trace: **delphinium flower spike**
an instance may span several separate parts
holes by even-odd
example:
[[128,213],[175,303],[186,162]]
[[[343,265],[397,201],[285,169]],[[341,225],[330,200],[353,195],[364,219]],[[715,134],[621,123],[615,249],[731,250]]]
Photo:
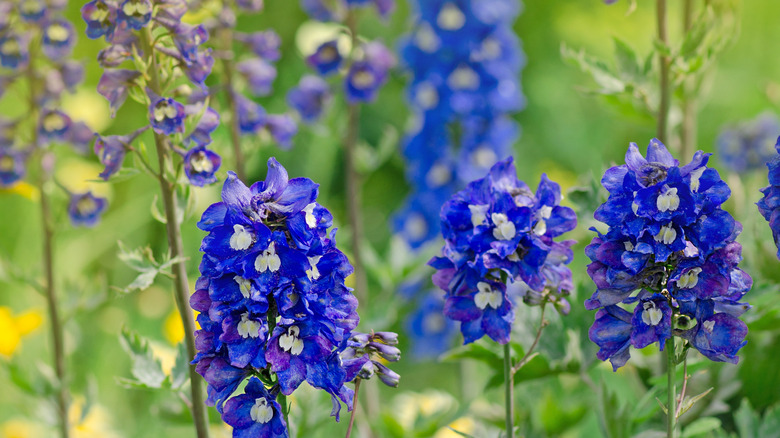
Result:
[[[45,278],[42,284],[46,299],[53,347],[53,361],[56,384],[54,403],[60,437],[67,437],[71,434],[68,413],[70,402],[64,343],[63,322],[60,315],[54,248],[56,227],[55,216],[57,210],[66,210],[74,226],[94,226],[105,208],[106,200],[90,193],[73,193],[53,180],[56,164],[55,145],[69,145],[78,153],[85,153],[93,132],[82,122],[72,120],[61,108],[61,97],[67,91],[71,91],[82,79],[83,67],[68,58],[75,42],[74,26],[62,17],[63,4],[47,4],[43,2],[27,5],[23,2],[1,2],[0,7],[0,66],[0,97],[9,89],[17,88],[22,96],[26,96],[28,108],[24,115],[13,119],[0,118],[0,189],[13,186],[28,178],[33,180],[38,189],[41,214],[43,251],[42,261]],[[57,204],[52,188],[62,188],[70,200],[68,206]],[[27,175],[27,163],[35,165]]]
[[444,315],[458,322],[466,344],[486,336],[504,346],[505,359],[506,415],[508,437],[512,435],[513,374],[527,362],[544,325],[540,326],[536,341],[517,364],[512,364],[509,345],[514,317],[515,298],[507,293],[508,282],[517,283],[524,291],[523,299],[527,304],[542,306],[542,318],[547,304],[552,304],[562,314],[568,313],[569,305],[565,298],[572,288],[570,271],[566,265],[572,260],[573,254],[570,248],[574,241],[557,241],[554,239],[575,228],[577,220],[573,209],[559,205],[562,198],[559,186],[543,175],[535,195],[525,183],[517,179],[513,158],[509,157],[492,166],[487,176],[470,183],[444,204],[440,213],[442,231],[445,241],[441,257],[434,257],[429,264],[437,270],[433,277],[434,284],[446,292]]
[[220,78],[223,86],[214,87],[213,94],[224,95],[227,106],[226,112],[230,114],[228,122],[235,163],[235,170],[240,179],[246,179],[244,152],[241,145],[241,137],[256,135],[263,130],[267,131],[279,147],[286,149],[292,146],[292,139],[297,132],[297,125],[289,114],[267,114],[264,108],[252,99],[270,95],[273,83],[277,76],[277,70],[275,64],[281,57],[280,49],[281,41],[279,35],[271,29],[244,33],[235,29],[238,20],[244,15],[254,14],[263,11],[263,1],[243,1],[221,0],[221,10],[218,16],[206,24],[216,49],[214,53],[220,61]]
[[597,358],[610,361],[615,371],[629,361],[631,347],[641,349],[657,342],[661,351],[667,349],[671,369],[675,368],[675,338],[680,338],[686,352],[691,347],[713,361],[738,363],[737,351],[746,343],[747,325],[738,318],[750,305],[740,301],[752,284],[751,277],[738,267],[741,257],[741,245],[735,240],[743,227],[721,206],[730,195],[730,189],[715,170],[706,166],[710,155],[698,151],[691,162],[681,166],[660,141],[652,139],[644,157],[633,142],[626,153],[625,164],[607,169],[601,183],[609,193],[609,199],[595,211],[595,218],[608,226],[607,232],[597,234],[585,252],[592,261],[587,270],[596,285],[596,292],[584,304],[588,310],[597,310],[595,321],[589,332],[590,339],[600,347]]
[[780,154],[780,137],[778,137],[775,145],[776,153],[772,159],[767,162],[769,186],[761,189],[763,195],[757,204],[760,213],[769,224],[775,244],[778,247],[777,256],[780,260]]
[[774,114],[764,113],[754,119],[741,122],[736,125],[723,129],[717,137],[716,146],[719,158],[728,170],[740,174],[761,168],[776,156],[775,144],[780,131],[780,122]]
[[[313,18],[320,21],[333,22],[345,25],[348,32],[349,44],[341,45],[337,34],[331,40],[323,41],[306,59],[307,64],[323,78],[334,77],[338,79],[338,87],[348,107],[344,144],[346,197],[351,236],[352,258],[356,268],[355,278],[356,294],[364,301],[368,292],[368,285],[361,247],[363,240],[363,228],[361,208],[361,177],[355,163],[359,137],[360,115],[361,105],[374,102],[380,89],[388,81],[390,70],[396,64],[395,56],[379,41],[364,40],[358,32],[359,16],[363,8],[372,7],[385,19],[396,6],[393,0],[371,1],[338,0],[328,4],[320,0],[303,0],[300,5]],[[297,87],[288,93],[288,101],[300,115],[303,121],[310,123],[318,118],[331,95],[324,80],[311,76],[304,76]],[[349,48],[349,53],[343,53],[345,46]]]
[[[186,185],[202,186],[214,183],[221,164],[220,155],[208,149],[212,134],[219,122],[219,116],[210,106],[204,82],[214,63],[210,50],[202,45],[209,38],[205,27],[182,22],[181,18],[187,11],[187,4],[181,0],[129,0],[121,2],[114,0],[92,0],[82,7],[82,16],[87,24],[87,37],[104,38],[109,45],[101,51],[97,59],[105,69],[97,89],[110,103],[112,117],[129,96],[147,107],[148,123],[127,135],[98,136],[94,148],[105,168],[100,176],[107,181],[121,169],[127,152],[136,153],[141,167],[159,183],[164,212],[175,298],[185,332],[184,341],[189,358],[196,355],[193,316],[188,305],[189,289],[180,227],[183,215],[178,198],[189,192]],[[206,410],[201,383],[194,366],[190,366],[191,409],[198,438],[208,437]],[[135,146],[146,131],[152,131],[156,153],[156,166],[145,148]]]
[[[208,405],[215,405],[225,421],[234,428],[233,437],[287,437],[289,424],[287,399],[303,381],[330,394],[333,400],[332,415],[339,419],[340,401],[352,409],[353,391],[346,385],[350,370],[340,357],[358,323],[357,301],[343,280],[354,271],[345,255],[337,248],[331,213],[317,202],[318,185],[306,178],[289,178],[284,166],[270,158],[266,179],[248,187],[231,171],[223,186],[222,201],[208,207],[198,224],[199,228],[208,232],[200,248],[204,253],[200,266],[201,275],[190,301],[192,308],[200,312],[198,319],[201,328],[197,333],[198,355],[194,358],[198,371],[208,383]],[[245,379],[251,379],[243,395],[231,396]]]

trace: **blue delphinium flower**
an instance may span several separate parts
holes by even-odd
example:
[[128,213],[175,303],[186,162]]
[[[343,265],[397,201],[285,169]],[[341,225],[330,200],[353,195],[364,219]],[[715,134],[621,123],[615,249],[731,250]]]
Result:
[[251,58],[237,63],[236,69],[246,80],[250,90],[255,96],[267,96],[271,91],[273,82],[276,78],[277,72],[274,65],[260,58]]
[[206,146],[197,146],[188,150],[183,159],[185,173],[191,184],[200,187],[217,182],[215,174],[219,169],[221,164],[221,157],[217,154],[207,149]]
[[414,249],[422,246],[439,234],[438,206],[470,181],[482,177],[494,163],[510,155],[512,142],[518,137],[519,129],[507,115],[525,106],[518,78],[525,59],[511,25],[519,10],[520,2],[516,0],[496,0],[488,3],[468,0],[455,2],[414,2],[418,13],[412,33],[402,41],[400,49],[403,62],[412,75],[408,91],[408,102],[413,111],[413,127],[404,140],[403,153],[407,163],[407,181],[412,187],[411,193],[394,218],[394,228]]
[[780,133],[780,122],[774,114],[760,114],[756,119],[740,123],[736,126],[725,129],[720,133],[716,141],[718,156],[727,168],[733,172],[742,173],[758,169],[771,160],[776,155],[775,146],[776,139]]
[[26,173],[25,160],[25,155],[22,151],[16,150],[4,146],[0,148],[0,187],[10,187],[23,178]]
[[72,24],[68,21],[64,19],[57,19],[49,22],[43,29],[42,47],[45,54],[50,58],[57,60],[69,55],[73,47],[75,39],[74,30]]
[[339,51],[337,40],[333,40],[322,43],[313,54],[309,55],[306,60],[307,64],[321,75],[328,75],[338,70],[343,60],[343,58]]
[[159,97],[150,90],[146,90],[151,100],[148,110],[148,114],[149,120],[154,131],[159,134],[166,135],[170,135],[174,133],[183,133],[185,128],[184,124],[186,115],[184,105],[170,98]]
[[592,262],[587,270],[598,290],[584,304],[588,310],[598,310],[595,322],[589,331],[590,339],[600,347],[599,360],[610,360],[614,369],[624,366],[630,356],[629,347],[643,348],[657,341],[662,351],[666,340],[673,336],[681,337],[711,360],[737,363],[736,353],[746,342],[747,326],[738,318],[749,306],[739,301],[752,285],[751,277],[737,266],[741,258],[741,245],[735,241],[742,228],[720,205],[730,196],[730,190],[715,170],[706,166],[710,154],[696,153],[691,163],[681,167],[660,141],[652,139],[644,157],[632,142],[626,155],[626,164],[608,169],[601,180],[610,197],[595,213],[595,218],[610,227],[605,234],[599,233],[585,250]]
[[770,185],[761,190],[763,195],[757,204],[760,213],[769,224],[775,243],[778,248],[777,256],[780,260],[780,154],[780,137],[778,137],[775,147],[776,152],[773,158],[767,162],[768,172],[768,180]]
[[400,360],[401,352],[397,346],[398,342],[398,335],[393,332],[373,332],[365,333],[354,332],[347,342],[347,346],[341,354],[341,360],[347,374],[346,381],[352,381],[358,378],[366,381],[375,375],[386,385],[392,387],[397,387],[401,377],[382,363],[383,361],[396,362]]
[[123,105],[129,93],[129,89],[138,78],[141,77],[141,73],[133,70],[121,69],[106,69],[98,82],[97,91],[109,101],[110,109],[112,116],[115,114],[119,107]]
[[105,36],[109,37],[113,34],[116,24],[117,8],[114,2],[103,0],[92,0],[84,5],[81,10],[82,17],[85,21],[87,25],[86,33],[89,38],[96,39]]
[[89,192],[78,194],[71,194],[68,210],[68,215],[71,221],[74,226],[80,226],[91,227],[96,225],[107,206],[107,200],[103,198],[97,197]]
[[[199,228],[207,232],[201,247],[204,254],[200,267],[201,275],[190,305],[201,313],[198,318],[201,328],[196,334],[199,353],[195,358],[196,368],[208,383],[209,403],[217,406],[225,421],[234,427],[234,436],[287,436],[273,397],[280,392],[288,396],[304,381],[331,394],[334,401],[333,415],[338,418],[341,399],[351,410],[352,390],[347,387],[347,372],[339,357],[358,322],[356,299],[344,284],[344,279],[353,272],[345,255],[335,246],[335,230],[328,231],[332,224],[332,214],[316,202],[318,185],[306,178],[289,178],[287,172],[275,159],[270,158],[266,179],[248,188],[230,171],[223,187],[222,201],[209,207],[198,224]],[[229,398],[244,378],[260,372],[277,374],[276,383],[250,381],[245,394]]]
[[421,359],[434,359],[452,347],[453,340],[457,332],[457,323],[443,315],[445,301],[439,290],[425,290],[420,293],[421,298],[415,302],[414,310],[407,317],[404,328],[410,339],[412,356]]
[[72,125],[71,118],[63,112],[58,110],[45,110],[41,112],[38,128],[38,132],[43,141],[64,141]]
[[287,95],[287,102],[300,116],[305,123],[313,123],[317,121],[322,113],[325,106],[331,98],[331,94],[327,82],[317,76],[309,75],[304,75],[299,82],[298,86],[290,90]]
[[1,36],[0,37],[0,63],[3,67],[15,70],[20,68],[26,64],[29,56],[28,47],[28,42],[26,37],[22,35],[18,35],[8,32]]
[[434,284],[446,292],[444,315],[459,322],[466,344],[475,341],[486,334],[496,342],[506,344],[510,338],[511,326],[514,320],[514,304],[507,293],[506,278],[525,285],[543,296],[536,304],[544,304],[558,299],[565,282],[549,281],[544,269],[569,269],[564,266],[572,257],[560,257],[558,253],[566,253],[572,241],[556,242],[554,238],[574,229],[577,221],[573,210],[559,205],[562,198],[559,186],[543,175],[535,195],[523,181],[517,179],[513,159],[510,157],[495,164],[486,177],[472,182],[463,190],[455,194],[441,209],[440,218],[445,243],[441,257],[435,257],[428,263],[437,270],[433,278]]
[[150,21],[152,17],[153,6],[150,0],[122,0],[118,7],[117,22],[118,25],[124,24],[129,28],[135,30],[140,30],[146,26]]
[[112,175],[119,171],[121,167],[128,149],[133,141],[148,128],[144,127],[128,135],[101,136],[97,134],[94,146],[94,153],[98,156],[99,160],[105,167],[104,171],[99,174],[99,177],[107,181]]
[[379,89],[386,82],[389,69],[394,65],[395,61],[394,57],[384,45],[375,41],[363,44],[362,49],[363,57],[351,64],[347,73],[345,81],[345,94],[348,102],[352,103],[361,102],[370,102],[374,100]]

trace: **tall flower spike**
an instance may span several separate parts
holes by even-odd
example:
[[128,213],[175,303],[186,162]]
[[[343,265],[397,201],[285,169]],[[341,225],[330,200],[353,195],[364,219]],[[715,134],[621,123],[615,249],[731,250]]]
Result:
[[[334,405],[333,415],[338,419],[341,400],[352,410],[352,390],[346,386],[348,373],[339,357],[358,322],[356,299],[343,282],[353,269],[345,256],[336,246],[331,214],[316,202],[318,186],[307,178],[290,178],[283,166],[271,157],[266,179],[248,187],[229,171],[222,192],[222,202],[214,204],[205,211],[197,226],[208,233],[201,246],[203,253],[197,291],[191,300],[192,307],[199,311],[197,370],[209,384],[209,404],[216,405],[226,422],[234,427],[234,436],[288,436],[274,399],[284,400],[304,381],[331,394]],[[267,387],[255,379],[251,380],[244,395],[230,397],[244,378],[258,372],[275,374],[277,383]]]
[[[673,336],[681,337],[711,360],[737,363],[737,351],[744,345],[747,326],[738,318],[749,306],[739,301],[752,285],[751,277],[737,266],[741,258],[741,245],[735,241],[742,228],[721,206],[731,192],[715,170],[706,166],[710,154],[696,153],[691,163],[681,166],[660,141],[652,139],[644,157],[632,142],[626,155],[626,164],[607,169],[601,183],[609,193],[609,199],[595,211],[595,218],[609,226],[606,234],[599,233],[585,250],[592,262],[587,270],[596,285],[596,292],[585,303],[586,309],[599,311],[589,333],[590,339],[600,347],[598,358],[611,361],[614,370],[626,364],[630,356],[630,347],[642,348],[657,342],[662,351],[666,340]],[[696,322],[686,325],[675,323],[682,320]]]
[[466,343],[473,342],[485,335],[502,344],[509,342],[512,323],[514,319],[514,305],[508,294],[503,277],[524,285],[542,296],[535,304],[559,301],[569,293],[570,283],[558,282],[544,274],[549,270],[569,270],[564,265],[571,261],[570,241],[557,242],[553,239],[576,227],[576,216],[570,208],[558,205],[562,199],[559,186],[544,175],[535,194],[521,181],[517,180],[513,159],[510,157],[495,164],[486,177],[472,182],[463,190],[455,194],[441,209],[441,225],[445,242],[441,257],[435,257],[428,263],[437,270],[433,277],[434,284],[446,292],[444,315],[459,322]]

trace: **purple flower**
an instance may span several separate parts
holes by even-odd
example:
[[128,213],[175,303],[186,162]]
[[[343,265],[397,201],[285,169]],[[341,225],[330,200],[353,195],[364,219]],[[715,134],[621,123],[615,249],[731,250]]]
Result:
[[235,39],[249,46],[252,51],[263,60],[271,62],[278,61],[281,55],[279,48],[281,44],[281,40],[278,34],[272,30],[263,31],[246,34],[238,32],[235,35]]
[[770,185],[760,190],[764,196],[757,202],[757,206],[760,213],[769,224],[775,243],[778,248],[777,256],[780,260],[780,154],[780,136],[776,144],[777,152],[773,158],[767,163],[768,171],[768,180]]
[[22,151],[18,151],[5,147],[0,147],[0,187],[10,187],[23,178],[26,172],[25,162],[26,156]]
[[146,89],[151,101],[148,111],[149,120],[154,131],[159,134],[164,135],[170,135],[176,133],[183,133],[185,128],[184,124],[186,116],[184,105],[170,98],[166,98],[158,96],[148,89]]
[[289,436],[280,405],[266,389],[261,381],[255,377],[252,377],[246,387],[244,394],[231,398],[226,402],[223,420],[234,429],[233,436],[237,438],[285,438]]
[[363,45],[364,56],[362,60],[354,62],[350,67],[345,82],[345,88],[347,101],[351,103],[364,102],[370,102],[374,100],[379,88],[385,83],[389,69],[394,65],[395,59],[386,47],[380,43],[376,42],[371,42]]
[[288,149],[291,145],[292,139],[297,132],[297,126],[294,120],[289,115],[283,114],[278,115],[268,115],[266,118],[266,127],[276,142],[284,149]]
[[263,10],[264,4],[264,0],[237,0],[237,4],[239,8],[249,12],[259,12]]
[[66,60],[61,64],[60,71],[63,83],[67,89],[73,91],[78,84],[81,83],[84,77],[84,66],[82,62],[79,62],[70,60]]
[[263,107],[240,94],[233,94],[237,104],[237,109],[239,121],[239,126],[242,134],[253,134],[257,132],[265,125],[266,117],[266,113]]
[[141,73],[136,71],[123,69],[106,69],[98,82],[97,91],[109,101],[111,113],[111,116],[114,117],[118,109],[125,101],[129,92],[129,87],[133,86],[135,80],[141,76]]
[[46,11],[46,3],[42,0],[22,0],[19,5],[19,12],[21,16],[25,21],[32,22],[37,22],[45,17]]
[[28,42],[27,38],[23,36],[10,33],[7,33],[0,37],[0,65],[7,68],[15,70],[26,64],[29,55],[27,46]]
[[68,208],[68,212],[71,222],[74,226],[80,226],[91,227],[96,225],[107,206],[107,199],[96,197],[89,191],[82,194],[71,194],[71,197]]
[[324,106],[328,103],[331,98],[331,94],[328,84],[324,80],[317,76],[309,75],[305,75],[301,79],[297,87],[290,90],[287,95],[287,101],[290,106],[298,112],[305,123],[313,123],[320,117]]
[[117,12],[116,6],[112,2],[108,2],[104,0],[92,0],[84,5],[81,10],[82,17],[87,24],[86,34],[91,39],[96,39],[105,36],[110,39],[116,26]]
[[261,96],[265,96],[270,93],[273,82],[276,78],[277,74],[276,68],[268,62],[260,58],[251,58],[237,63],[236,68],[241,75],[247,80],[250,90],[254,95]]
[[144,127],[130,134],[122,136],[117,135],[104,137],[97,134],[94,146],[94,151],[105,168],[99,176],[106,181],[121,168],[127,150],[136,138],[148,128]]
[[117,67],[132,57],[132,48],[122,44],[112,44],[98,53],[98,61],[103,68]]
[[219,125],[220,119],[219,114],[213,109],[209,107],[203,114],[195,128],[185,141],[187,144],[191,141],[200,146],[204,146],[210,144],[212,141],[211,135]]
[[87,125],[83,122],[78,121],[71,124],[68,133],[66,141],[80,153],[87,153],[89,146],[95,135],[94,131]]
[[125,0],[119,5],[117,17],[117,23],[126,23],[129,29],[139,30],[143,29],[148,24],[151,19],[153,7],[150,0]]
[[321,75],[327,75],[336,71],[340,66],[343,58],[339,51],[337,39],[323,43],[319,46],[314,53],[308,56],[306,60],[307,64],[314,69]]
[[65,139],[72,124],[72,122],[69,116],[63,112],[58,110],[43,110],[40,116],[38,127],[38,132],[42,139],[46,141],[61,141]]
[[753,120],[742,122],[734,127],[721,131],[716,141],[717,150],[721,160],[728,169],[734,172],[743,173],[760,168],[776,155],[775,146],[776,140],[780,132],[780,123],[776,115],[766,113],[760,115]]
[[219,169],[221,164],[221,157],[217,154],[209,150],[204,146],[196,146],[188,151],[184,157],[184,167],[185,173],[191,184],[200,187],[217,182],[215,174]]
[[44,53],[49,57],[55,60],[58,60],[69,55],[73,47],[74,41],[74,30],[71,23],[64,19],[57,19],[47,23],[42,30],[43,34],[42,45]]

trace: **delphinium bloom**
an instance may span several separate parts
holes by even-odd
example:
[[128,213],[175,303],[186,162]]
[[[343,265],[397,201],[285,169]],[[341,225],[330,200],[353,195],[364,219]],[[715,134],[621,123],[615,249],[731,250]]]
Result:
[[777,256],[780,260],[780,154],[780,137],[778,137],[775,147],[777,152],[767,164],[768,169],[768,180],[770,185],[761,190],[763,195],[761,200],[757,204],[759,210],[764,219],[768,221],[775,243],[778,248]]
[[525,61],[519,42],[512,29],[512,24],[520,9],[519,0],[463,0],[442,2],[417,1],[414,28],[402,43],[401,52],[404,65],[412,74],[407,93],[409,104],[413,111],[413,127],[404,139],[403,154],[407,164],[406,177],[413,190],[394,220],[395,230],[415,249],[439,236],[438,208],[456,191],[461,189],[469,182],[484,175],[492,165],[510,154],[512,142],[518,137],[519,129],[508,115],[523,108],[525,103],[520,87],[520,72]]
[[[213,64],[210,50],[202,45],[208,40],[208,34],[202,25],[196,26],[181,22],[187,6],[182,2],[166,2],[155,7],[149,0],[130,0],[122,2],[107,0],[93,0],[82,7],[82,16],[87,23],[87,36],[91,38],[104,38],[109,45],[101,51],[98,60],[105,69],[97,89],[110,103],[112,117],[129,96],[146,96],[143,102],[147,107],[149,124],[126,136],[99,137],[95,144],[95,151],[107,167],[100,177],[107,179],[121,168],[125,153],[132,150],[132,142],[149,126],[157,134],[170,137],[174,146],[173,150],[180,155],[190,184],[200,186],[216,182],[215,175],[220,165],[219,155],[207,149],[211,140],[210,133],[216,128],[219,119],[211,108],[204,107],[207,95],[179,85],[194,85],[196,90],[203,87],[203,83]],[[162,81],[158,79],[160,66],[169,64],[175,66],[165,82],[169,89],[161,89]],[[157,38],[151,42],[148,32],[164,34],[166,38]],[[184,148],[195,135],[198,140],[190,151]],[[147,65],[147,72],[137,71],[137,65]],[[146,64],[134,63],[136,55]],[[204,122],[210,125],[205,131],[201,128]],[[129,93],[133,89],[141,93]]]
[[291,147],[292,138],[297,132],[297,125],[289,114],[268,114],[261,104],[255,102],[254,98],[271,95],[277,74],[276,62],[281,58],[281,39],[275,31],[268,29],[245,33],[235,29],[238,19],[242,16],[248,16],[262,11],[263,1],[241,1],[234,3],[228,0],[219,1],[221,8],[219,15],[205,23],[212,42],[216,49],[214,53],[220,62],[219,75],[222,86],[214,87],[213,94],[222,93],[226,101],[226,113],[230,114],[228,119],[235,162],[234,167],[240,177],[244,178],[244,155],[240,137],[256,135],[262,132],[269,133],[276,145],[284,149]]
[[747,326],[738,317],[750,307],[740,300],[752,285],[751,277],[737,266],[741,259],[741,245],[735,241],[742,227],[721,205],[730,196],[730,189],[715,169],[706,167],[710,154],[697,152],[690,163],[681,167],[660,141],[652,139],[643,157],[635,143],[631,144],[626,155],[626,164],[607,169],[601,182],[609,193],[609,199],[595,211],[595,218],[608,226],[606,233],[599,233],[585,250],[592,262],[587,269],[598,290],[584,304],[588,310],[597,310],[595,322],[589,331],[590,339],[600,347],[597,358],[610,361],[615,370],[625,364],[630,356],[630,347],[643,348],[658,341],[661,351],[667,340],[679,337],[711,360],[734,363],[738,361],[737,352],[746,342]]
[[[555,238],[576,228],[576,216],[573,210],[559,205],[562,198],[559,186],[543,175],[535,195],[524,182],[517,180],[513,159],[510,157],[493,165],[486,177],[473,181],[444,204],[440,214],[442,231],[445,241],[441,257],[435,257],[428,263],[437,270],[433,282],[447,294],[443,314],[458,322],[466,343],[474,342],[487,334],[493,340],[502,344],[509,343],[514,314],[514,302],[507,293],[507,280],[518,283],[539,294],[539,299],[525,301],[529,304],[559,303],[555,307],[565,313],[567,305],[562,303],[571,286],[569,269],[565,265],[572,260],[571,241],[556,241]],[[570,281],[555,281],[547,271],[557,271]]]
[[718,156],[725,166],[731,171],[738,173],[743,173],[759,169],[776,156],[775,147],[776,140],[780,132],[780,122],[774,114],[764,113],[754,119],[740,123],[735,126],[724,129],[719,135],[716,141]]
[[398,387],[400,376],[385,365],[382,361],[397,362],[401,356],[400,350],[397,346],[398,342],[398,335],[393,332],[380,332],[362,333],[354,332],[347,342],[347,347],[341,354],[342,363],[347,370],[347,381],[351,381],[357,378],[365,380],[377,375],[384,384],[391,387]]
[[[197,370],[208,383],[208,404],[215,405],[225,421],[234,426],[234,436],[287,436],[286,423],[274,401],[279,397],[281,406],[286,409],[282,396],[290,395],[304,381],[331,394],[333,401],[333,414],[338,419],[341,399],[351,411],[353,391],[346,386],[348,372],[339,356],[344,350],[358,322],[357,301],[343,281],[353,270],[345,255],[337,248],[331,213],[317,202],[318,185],[306,178],[289,178],[285,168],[271,157],[266,178],[248,188],[231,171],[224,184],[221,202],[212,205],[204,213],[198,227],[208,233],[200,247],[204,254],[200,266],[201,276],[189,303],[199,314]],[[230,398],[242,381],[253,376],[244,394]]]

